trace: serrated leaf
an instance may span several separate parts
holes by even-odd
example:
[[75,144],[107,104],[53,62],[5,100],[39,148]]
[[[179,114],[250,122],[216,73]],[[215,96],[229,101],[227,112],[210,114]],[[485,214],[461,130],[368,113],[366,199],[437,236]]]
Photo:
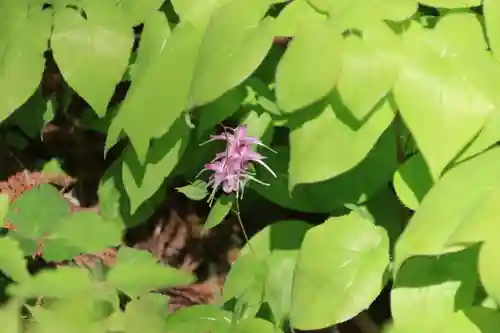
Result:
[[0,270],[11,279],[17,282],[21,283],[31,277],[27,270],[27,264],[24,257],[24,254],[19,245],[16,241],[10,238],[6,237],[0,237]]
[[0,121],[4,120],[15,110],[27,101],[40,84],[45,64],[43,55],[47,48],[51,30],[51,12],[43,11],[37,6],[29,6],[29,0],[21,0],[14,3],[7,1],[0,2],[0,12],[2,16],[0,27],[2,34],[0,38],[0,52],[2,61],[0,67],[0,89],[4,95],[0,103]]
[[135,299],[128,303],[125,310],[123,318],[124,328],[124,333],[141,333],[145,332],[152,333],[163,333],[168,310],[168,298],[163,295],[155,294],[146,294],[137,299]]
[[363,39],[353,36],[344,40],[344,48],[343,63],[338,80],[337,87],[340,97],[343,103],[359,121],[367,117],[377,103],[387,95],[391,89],[399,74],[400,40],[385,23],[373,24],[363,32]]
[[[51,39],[51,47],[53,51],[55,60],[66,82],[81,96],[86,100],[100,117],[104,117],[106,113],[108,104],[127,67],[134,39],[132,28],[120,10],[116,7],[112,1],[86,1],[84,5],[85,19],[79,11],[71,8],[65,8],[57,10],[54,16],[54,27]],[[99,73],[98,77],[94,73]]]
[[62,196],[54,186],[46,184],[41,185],[26,191],[10,205],[7,218],[16,228],[16,232],[25,237],[35,239],[43,236],[47,233],[56,230],[62,218],[69,214],[69,207],[68,203]]
[[[301,247],[297,262],[292,293],[291,324],[295,328],[303,330],[311,330],[323,328],[345,321],[353,317],[366,308],[374,301],[384,286],[385,282],[384,276],[389,262],[389,240],[385,230],[375,226],[369,221],[362,218],[357,214],[353,213],[345,216],[330,218],[321,225],[308,230]],[[333,308],[327,305],[333,303],[338,304]],[[322,255],[322,261],[317,261],[318,255]],[[314,304],[306,300],[316,299]],[[328,265],[323,264],[328,261]]]
[[193,78],[190,99],[190,106],[199,106],[213,101],[242,82],[257,68],[265,57],[272,44],[274,34],[273,27],[273,20],[269,18],[262,19],[269,7],[269,2],[265,0],[234,0],[216,9],[205,31],[199,51],[197,63]]
[[[168,39],[160,54],[150,60],[149,66],[144,66],[140,72],[134,70],[134,75],[138,76],[133,82],[121,106],[118,114],[111,125],[106,142],[106,150],[116,143],[122,129],[126,132],[136,152],[140,164],[144,164],[147,157],[151,139],[160,138],[170,131],[177,120],[185,122],[185,119],[181,116],[188,106],[188,98],[199,46],[201,42],[203,31],[195,27],[188,22],[184,22],[177,25]],[[161,87],[161,89],[154,89],[150,87]],[[142,126],[137,126],[138,122]]]
[[[472,227],[473,231],[484,232],[483,228],[478,226],[483,222],[493,230],[497,227],[495,201],[493,195],[497,196],[495,188],[499,186],[499,181],[495,165],[500,162],[500,149],[492,149],[475,158],[456,166],[445,174],[443,178],[430,190],[421,203],[419,208],[410,220],[395,246],[395,266],[396,270],[407,259],[413,256],[426,255],[437,255],[456,250],[457,246],[450,246],[454,235],[464,222],[464,228],[469,222],[473,225],[477,224],[478,228]],[[469,233],[468,242],[474,243],[482,240],[477,238],[479,233]],[[468,241],[463,237],[459,236],[460,242]]]
[[80,249],[81,253],[92,253],[100,251],[108,247],[119,245],[122,239],[122,226],[116,223],[104,220],[100,215],[94,212],[84,212],[76,212],[63,219],[59,228],[48,237],[48,239],[54,239],[58,238],[64,240],[71,246]]
[[[484,38],[480,29],[480,23],[473,14],[451,14],[444,17],[438,24],[435,32],[416,28],[410,29],[405,38],[408,61],[394,87],[394,94],[403,119],[412,133],[428,165],[433,179],[438,179],[445,168],[451,161],[481,129],[498,103],[493,92],[495,84],[488,76],[489,68],[498,67],[490,62],[484,50],[474,48],[468,51],[465,41],[454,37],[459,29],[472,29],[474,33],[467,33],[467,40],[471,40],[475,45]],[[482,59],[482,61],[471,61],[471,59]],[[435,143],[439,136],[440,144]]]
[[[305,184],[321,182],[338,176],[353,168],[359,164],[373,147],[383,132],[387,129],[394,117],[392,106],[388,100],[384,100],[372,113],[369,118],[361,122],[356,120],[341,103],[338,96],[332,94],[330,98],[324,102],[317,104],[314,118],[307,120],[291,130],[290,137],[289,188],[291,190],[299,184]],[[318,141],[318,137],[323,138]]]
[[163,0],[143,0],[139,1],[133,0],[120,0],[118,3],[119,8],[123,10],[127,18],[130,25],[134,26],[138,25],[147,19],[151,15],[155,15],[156,10],[160,8],[163,3]]
[[183,154],[189,141],[190,130],[184,119],[178,119],[168,132],[161,138],[154,141],[151,148],[148,152],[145,166],[140,165],[134,150],[129,148],[124,154],[124,160],[122,166],[122,175],[124,188],[130,200],[130,213],[134,214],[142,203],[151,197],[161,186],[166,177],[172,172]]
[[213,228],[223,222],[225,218],[230,212],[235,200],[238,200],[234,194],[229,195],[223,195],[218,198],[215,202],[211,208],[203,228],[205,230]]
[[[477,265],[477,248],[472,248],[458,253],[448,254],[438,257],[419,257],[413,258],[406,262],[397,274],[396,279],[391,295],[391,305],[395,327],[398,332],[413,332],[417,324],[424,332],[435,333],[442,332],[442,327],[448,326],[455,311],[466,308],[472,305],[478,280],[476,271],[469,268]],[[427,318],[423,322],[422,318]]]
[[[149,259],[142,254],[136,252],[135,254],[129,250],[128,258],[119,258],[114,266],[107,275],[107,282],[127,294],[131,297],[135,297],[143,293],[160,288],[166,288],[176,286],[190,284],[193,280],[193,276],[187,272],[157,263],[153,260]],[[120,249],[119,254],[123,250]]]
[[409,158],[397,171],[394,175],[393,184],[398,197],[405,206],[415,211],[419,206],[426,194],[433,187],[433,183],[427,164],[420,153]]
[[337,81],[340,70],[342,51],[342,37],[325,22],[318,22],[303,27],[298,31],[294,39],[288,47],[278,66],[276,74],[276,94],[279,108],[285,112],[294,112],[315,102],[328,95]]
[[31,278],[19,284],[9,286],[8,291],[11,295],[27,298],[37,297],[58,298],[67,298],[87,295],[94,292],[94,285],[89,274],[85,269],[70,267],[60,267],[55,270],[44,270]]
[[201,180],[196,180],[196,181],[189,185],[184,186],[182,187],[176,188],[177,191],[184,194],[187,197],[192,200],[194,200],[198,201],[204,199],[208,194],[207,188],[208,184],[205,182]]

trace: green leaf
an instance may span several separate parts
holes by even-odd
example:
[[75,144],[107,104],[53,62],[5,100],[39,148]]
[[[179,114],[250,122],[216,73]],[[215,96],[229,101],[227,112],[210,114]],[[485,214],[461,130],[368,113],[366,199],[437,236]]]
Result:
[[277,254],[281,256],[292,256],[296,251],[300,249],[303,240],[306,233],[313,225],[300,220],[282,220],[265,227],[252,237],[248,243],[242,248],[240,253],[241,255],[252,254],[261,259],[265,259],[273,254]]
[[235,200],[238,200],[234,194],[230,195],[223,195],[218,198],[213,206],[211,207],[210,212],[203,227],[204,231],[215,227],[224,221],[225,218],[230,212]]
[[[386,231],[382,228],[376,226],[353,212],[346,216],[330,218],[321,225],[313,228],[308,231],[302,244],[297,263],[292,294],[291,325],[297,329],[306,330],[320,329],[350,319],[369,306],[379,294],[385,283],[384,275],[389,263],[389,241]],[[323,259],[318,261],[318,255]],[[337,304],[332,309],[331,304]]]
[[9,206],[9,198],[8,194],[4,194],[0,193],[0,219],[2,222],[5,218],[8,212]]
[[93,253],[101,251],[107,247],[119,245],[122,239],[122,226],[116,223],[104,220],[100,215],[94,212],[86,211],[74,213],[63,219],[58,229],[47,238],[49,240],[58,238],[63,240],[73,247],[80,249],[81,253]]
[[168,300],[164,295],[154,294],[147,294],[142,296],[138,299],[135,299],[128,303],[125,310],[123,319],[124,321],[124,333],[141,333],[145,332],[152,333],[164,333],[164,327],[168,309]]
[[275,320],[278,327],[283,326],[284,320],[288,318],[292,304],[292,290],[294,278],[294,273],[296,265],[296,258],[290,257],[286,257],[274,256],[269,262],[272,268],[269,272],[267,277],[265,286],[264,299],[269,305],[273,313],[274,320]]
[[163,3],[163,0],[145,0],[141,1],[131,0],[119,0],[118,5],[124,12],[127,18],[130,25],[134,26],[138,25],[147,19],[151,15],[155,15],[159,13],[155,11],[160,8]]
[[342,55],[342,38],[325,22],[318,22],[306,26],[302,26],[288,47],[276,70],[276,94],[279,108],[285,112],[293,112],[310,105],[328,95],[336,83],[340,71]]
[[389,181],[398,167],[394,126],[390,126],[381,136],[374,147],[356,167],[334,178],[323,182],[311,184],[299,184],[290,195],[288,188],[289,180],[288,165],[290,160],[288,147],[280,146],[272,148],[279,153],[269,155],[266,162],[279,177],[275,178],[266,171],[258,173],[257,178],[270,185],[264,186],[253,182],[250,187],[267,199],[281,206],[296,210],[328,213],[339,208],[343,208],[345,203],[363,203]]
[[0,27],[2,34],[0,38],[0,52],[2,60],[0,68],[0,90],[6,96],[0,100],[0,122],[5,119],[20,106],[26,102],[39,86],[45,66],[45,60],[43,55],[47,48],[51,30],[51,11],[42,11],[40,7],[29,6],[29,0],[20,0],[13,3],[4,0],[0,4],[0,12],[2,16]]
[[499,226],[495,226],[495,228],[491,228],[490,234],[486,238],[480,249],[478,267],[480,279],[481,282],[488,295],[493,298],[496,302],[498,304],[500,300],[500,287],[498,283],[498,280],[500,276],[500,266],[497,264],[500,253],[499,239],[497,231]]
[[208,184],[205,182],[201,180],[197,180],[192,183],[192,184],[177,188],[175,189],[179,192],[184,194],[189,199],[198,201],[204,199],[208,194],[207,188]]
[[270,271],[266,261],[254,256],[253,254],[249,254],[240,257],[232,264],[231,269],[225,281],[224,286],[222,300],[228,301],[235,297],[237,302],[236,306],[240,308],[242,318],[247,318],[255,316],[263,302],[267,274]]
[[136,212],[140,205],[153,195],[161,186],[165,179],[174,169],[185,150],[188,143],[190,131],[186,123],[183,119],[178,119],[168,132],[161,138],[154,141],[151,148],[148,152],[145,166],[140,165],[134,150],[130,149],[126,150],[124,154],[124,160],[122,166],[122,174],[124,187],[127,194],[130,199],[130,211],[132,214]]
[[482,241],[475,232],[465,238],[459,235],[468,235],[462,232],[458,233],[454,241],[453,237],[463,223],[471,225],[469,230],[480,231],[485,229],[479,227],[483,222],[495,231],[497,225],[494,198],[488,198],[493,195],[498,198],[496,187],[500,186],[496,166],[500,161],[500,149],[495,148],[488,151],[455,167],[448,172],[444,176],[427,194],[396,244],[395,251],[395,268],[399,267],[407,258],[419,255],[436,255],[456,250],[456,246],[451,246],[455,240],[460,240],[461,243]]
[[428,6],[439,8],[467,8],[479,6],[481,5],[481,0],[425,0],[420,2]]
[[[132,83],[116,117],[111,125],[106,142],[106,150],[115,144],[122,130],[126,132],[137,154],[138,160],[142,165],[146,161],[151,139],[162,137],[171,130],[178,120],[186,122],[182,115],[188,105],[190,89],[199,46],[201,42],[203,31],[196,28],[188,22],[184,22],[177,25],[161,50],[160,54],[148,59],[149,65],[141,67],[141,71],[134,71],[136,78]],[[150,87],[162,87],[153,89]],[[142,126],[137,126],[138,122]]]
[[199,106],[213,101],[245,80],[258,67],[265,57],[272,44],[274,33],[273,19],[269,18],[262,19],[269,7],[269,2],[265,0],[234,0],[221,7],[213,14],[204,34],[193,79],[190,99],[190,106]]
[[205,132],[232,115],[239,109],[245,98],[246,94],[245,90],[243,86],[239,86],[226,92],[220,97],[214,101],[202,107],[197,111],[199,114],[199,122],[197,129],[199,139]]
[[298,184],[318,183],[335,177],[352,169],[362,161],[394,118],[394,114],[390,102],[386,100],[371,114],[370,118],[362,122],[357,121],[341,103],[337,95],[332,95],[326,103],[317,104],[318,110],[322,110],[320,114],[297,127],[292,129],[290,135],[290,145],[291,153],[289,167],[289,188],[292,189]]
[[[473,46],[484,41],[480,23],[473,14],[450,14],[441,19],[435,31],[425,30],[414,23],[404,37],[407,56],[407,62],[394,88],[394,95],[404,121],[412,133],[429,167],[431,175],[434,180],[438,179],[445,168],[452,160],[481,129],[498,103],[493,92],[496,84],[488,77],[490,68],[498,68],[498,64],[492,64],[484,50],[469,46],[466,42],[470,40]],[[465,37],[461,39],[456,37],[457,31],[464,31]],[[440,144],[435,144],[439,140]]]
[[463,152],[457,158],[457,163],[462,162],[482,152],[488,148],[496,144],[500,139],[500,110],[496,109],[492,114],[478,135]]
[[17,199],[11,204],[6,219],[16,227],[16,233],[28,238],[38,238],[57,229],[57,228],[63,217],[69,215],[69,207],[68,203],[62,196],[54,186],[46,184],[43,184],[38,187],[26,191]]
[[500,314],[495,310],[477,306],[458,311],[453,317],[452,315],[450,322],[445,324],[447,328],[456,333],[496,333],[500,324]]
[[134,38],[132,28],[123,13],[115,7],[113,1],[85,1],[84,5],[85,19],[79,11],[71,8],[58,9],[54,16],[54,27],[51,40],[51,47],[53,51],[55,60],[66,82],[81,96],[88,102],[100,117],[104,117],[106,113],[108,104],[127,67]]
[[280,328],[276,327],[272,323],[261,318],[248,318],[243,320],[239,321],[235,329],[239,333],[252,333],[256,332],[267,333],[284,333]]
[[173,0],[171,1],[176,13],[181,17],[181,21],[188,21],[192,24],[196,26],[204,29],[209,22],[212,14],[220,7],[233,0],[208,0],[210,1],[202,0]]
[[44,270],[31,278],[22,282],[22,283],[9,286],[8,291],[11,295],[26,298],[38,297],[57,298],[67,298],[87,295],[94,293],[95,287],[87,270],[73,267],[60,267],[55,270]]
[[295,0],[287,5],[280,13],[276,21],[275,34],[277,36],[295,36],[302,25],[316,24],[318,22],[326,21],[327,16],[317,11],[305,0]]
[[43,173],[47,175],[66,175],[65,171],[64,171],[60,162],[58,159],[55,158],[50,160],[43,165],[42,172]]
[[19,245],[19,243],[12,239],[7,237],[0,237],[0,270],[11,279],[17,282],[21,283],[25,281],[31,277],[27,270],[27,264],[24,257],[24,254]]
[[417,326],[419,331],[433,333],[440,333],[444,327],[448,327],[449,321],[456,311],[472,305],[477,284],[477,272],[470,268],[476,266],[477,258],[477,247],[460,252],[434,257],[418,257],[408,260],[397,273],[394,287],[391,292],[391,311],[393,315],[395,327],[398,332],[414,332]]
[[497,1],[491,0],[483,0],[483,6],[484,20],[486,29],[486,33],[488,37],[489,45],[495,58],[500,61],[500,5]]
[[393,184],[394,182],[394,188],[399,198],[404,205],[413,210],[417,210],[417,209],[425,196],[433,186],[433,182],[427,164],[420,153],[409,158],[397,171],[394,175]]
[[0,309],[0,321],[2,324],[2,331],[6,333],[18,333],[23,331],[23,323],[21,319],[20,312],[21,305],[19,301],[15,299],[11,299],[8,303],[3,305]]
[[180,309],[173,314],[167,317],[164,331],[167,331],[173,333],[200,333],[208,331],[213,332],[229,332],[231,325],[232,313],[221,309],[215,305],[202,304],[204,305],[196,305]]
[[[144,23],[144,27],[141,36],[139,46],[137,52],[137,58],[131,69],[131,74],[132,80],[138,79],[138,76],[146,72],[146,69],[150,64],[155,59],[160,55],[167,41],[171,34],[171,30],[167,18],[163,12],[155,12],[147,18],[147,19]],[[132,1],[128,0],[127,2],[130,6],[135,3],[142,4],[143,2]],[[157,0],[152,0],[149,2],[156,1]]]
[[345,106],[351,111],[355,118],[361,121],[368,116],[377,103],[388,94],[396,80],[397,76],[399,72],[400,40],[385,23],[379,23],[371,26],[363,32],[363,39],[353,36],[346,38],[344,44],[343,65],[339,75],[337,87],[340,97]]
[[109,272],[107,276],[107,282],[132,297],[134,297],[146,292],[159,288],[166,288],[181,285],[185,285],[193,282],[193,276],[187,272],[157,263],[149,253],[145,254],[141,253],[141,251],[124,248],[120,248],[118,255],[116,264]]

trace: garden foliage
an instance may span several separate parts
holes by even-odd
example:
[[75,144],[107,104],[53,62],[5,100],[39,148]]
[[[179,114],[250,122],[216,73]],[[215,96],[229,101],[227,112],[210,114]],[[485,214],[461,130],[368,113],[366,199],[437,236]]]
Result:
[[[71,95],[77,94],[89,104],[80,120],[90,129],[106,133],[106,151],[125,141],[126,148],[104,176],[98,190],[101,213],[81,212],[70,214],[68,203],[51,184],[35,187],[10,204],[6,195],[0,198],[0,215],[16,227],[0,239],[0,266],[9,300],[0,310],[2,332],[154,333],[173,332],[279,332],[290,327],[311,331],[347,321],[369,307],[386,286],[390,285],[392,324],[384,329],[393,333],[496,332],[500,329],[500,264],[500,222],[495,208],[500,201],[500,21],[500,1],[489,0],[265,0],[0,0],[0,116],[3,138],[10,144],[20,144],[8,129],[16,124],[29,137],[37,137]],[[230,270],[219,304],[192,306],[168,316],[166,298],[150,290],[189,284],[195,277],[180,270],[158,264],[151,254],[121,246],[114,267],[97,266],[93,269],[68,266],[31,275],[26,268],[26,258],[38,253],[47,261],[62,261],[120,244],[124,230],[145,220],[162,199],[172,177],[182,177],[191,184],[177,189],[193,200],[207,200],[211,190],[204,175],[196,176],[221,150],[220,142],[200,145],[220,131],[219,123],[246,125],[247,133],[272,149],[256,148],[275,175],[259,165],[251,166],[257,180],[246,183],[246,188],[277,205],[303,212],[330,214],[320,226],[298,220],[281,220],[253,235]],[[216,227],[229,214],[238,213],[239,196],[218,191],[205,227]],[[63,90],[46,97],[40,85],[50,52],[65,82]],[[109,103],[119,82],[131,84],[120,104]],[[120,310],[119,296],[125,294],[132,300]],[[277,37],[291,37],[289,45],[277,43]],[[262,316],[264,304],[271,311]]]

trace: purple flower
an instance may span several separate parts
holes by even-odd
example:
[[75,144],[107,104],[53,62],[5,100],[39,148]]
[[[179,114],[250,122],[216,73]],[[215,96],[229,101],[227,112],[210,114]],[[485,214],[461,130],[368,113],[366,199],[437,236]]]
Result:
[[211,139],[202,144],[217,140],[222,140],[227,142],[225,152],[218,153],[212,161],[204,166],[204,168],[200,173],[207,170],[214,171],[210,178],[208,184],[213,189],[209,199],[210,204],[213,200],[216,192],[220,187],[226,193],[235,193],[241,197],[243,196],[244,187],[249,180],[253,180],[263,185],[269,185],[256,179],[253,174],[248,169],[251,163],[255,162],[263,166],[276,178],[276,175],[262,160],[266,158],[253,150],[251,145],[260,145],[272,150],[255,137],[246,136],[246,126],[242,125],[234,129],[226,128],[223,134],[211,136]]

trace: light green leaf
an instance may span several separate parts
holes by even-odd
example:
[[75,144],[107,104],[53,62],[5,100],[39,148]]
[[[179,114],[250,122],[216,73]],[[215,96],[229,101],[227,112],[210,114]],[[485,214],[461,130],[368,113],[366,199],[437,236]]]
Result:
[[322,109],[321,113],[314,118],[306,121],[301,125],[291,130],[290,137],[291,153],[289,167],[289,188],[293,189],[297,184],[304,184],[320,182],[333,178],[352,169],[362,161],[394,118],[393,110],[390,102],[386,100],[371,114],[370,118],[361,122],[353,118],[348,109],[344,108],[337,95],[331,95],[328,104],[317,105]]
[[[182,116],[188,105],[189,93],[199,46],[201,42],[203,31],[196,28],[188,22],[184,22],[177,25],[161,51],[160,55],[155,55],[148,65],[141,68],[141,72],[133,71],[136,76],[118,113],[109,130],[106,145],[107,150],[116,143],[122,129],[126,132],[136,152],[140,164],[144,164],[147,157],[151,138],[161,138],[165,133],[169,132],[178,119],[185,122]],[[137,126],[140,122],[141,126]]]
[[262,0],[234,0],[221,7],[213,14],[204,34],[193,79],[190,100],[190,106],[199,106],[213,101],[245,80],[260,64],[265,57],[272,44],[274,34],[273,18],[262,19],[269,7],[268,1]]
[[276,21],[275,34],[277,36],[295,36],[298,31],[300,31],[300,27],[305,25],[314,24],[318,22],[326,21],[327,16],[317,11],[305,0],[295,0],[286,6],[280,13]]
[[57,298],[67,298],[87,295],[93,293],[95,287],[89,273],[84,269],[72,267],[60,267],[55,270],[44,270],[30,279],[23,281],[22,283],[9,286],[8,291],[11,295],[26,298],[38,297]]
[[66,175],[59,160],[55,158],[53,158],[44,164],[41,172],[47,175]]
[[486,33],[488,37],[489,45],[495,58],[500,61],[500,5],[498,1],[490,0],[483,0],[483,10],[486,29]]
[[134,26],[138,25],[147,19],[151,14],[156,15],[155,11],[160,8],[163,3],[163,0],[143,0],[139,1],[133,0],[119,0],[118,5],[124,12],[127,18],[130,25]]
[[[395,268],[399,267],[407,258],[419,255],[436,255],[456,250],[456,247],[449,247],[448,244],[453,241],[453,235],[460,228],[462,223],[481,224],[486,216],[485,224],[496,216],[495,209],[491,205],[494,201],[487,198],[492,195],[497,195],[494,189],[500,185],[496,166],[500,161],[500,149],[493,149],[455,167],[448,172],[444,176],[427,194],[396,244],[395,251]],[[477,233],[472,233],[469,242],[481,241],[477,237]],[[458,234],[457,238],[463,243],[467,240]],[[496,228],[497,222],[490,224],[490,228]],[[487,212],[492,212],[493,216],[488,216]],[[490,206],[483,206],[484,202]],[[478,227],[477,232],[482,230]]]
[[229,195],[223,195],[218,198],[215,203],[211,208],[208,216],[204,225],[203,229],[206,230],[213,228],[223,222],[225,218],[230,211],[232,207],[236,200],[238,200],[234,194]]
[[58,229],[47,238],[50,239],[59,238],[67,242],[70,246],[75,247],[80,249],[81,253],[92,253],[100,251],[108,247],[119,245],[122,239],[122,226],[114,222],[106,221],[98,214],[94,212],[86,211],[74,213],[63,219]]
[[265,286],[264,299],[269,305],[272,311],[274,319],[278,327],[282,326],[284,321],[289,315],[291,309],[292,303],[291,297],[294,278],[294,273],[296,265],[296,258],[283,256],[275,256],[267,262],[271,268],[267,277]]
[[[353,212],[346,216],[330,218],[322,224],[309,230],[305,237],[298,257],[292,294],[291,325],[297,329],[306,330],[320,329],[350,319],[369,306],[379,294],[385,283],[384,275],[389,263],[389,240],[385,230],[362,218]],[[316,260],[320,255],[323,260]],[[335,307],[327,306],[336,303]]]
[[176,13],[179,15],[182,21],[188,21],[192,24],[198,27],[205,28],[209,21],[213,12],[218,9],[218,8],[233,0],[173,0],[171,1]]
[[391,89],[399,73],[400,40],[388,26],[384,23],[378,23],[371,26],[363,32],[363,39],[353,36],[345,39],[344,46],[343,63],[338,80],[337,88],[341,99],[344,105],[351,111],[355,118],[361,121],[368,116],[370,112],[380,100],[386,96]]
[[62,196],[54,186],[46,184],[41,185],[26,191],[10,205],[7,218],[16,228],[16,233],[28,238],[38,238],[57,229],[57,228],[63,217],[69,214],[69,207],[68,203]]
[[[144,27],[141,36],[139,46],[137,52],[137,58],[131,69],[131,74],[132,80],[137,79],[142,74],[146,72],[146,68],[161,54],[171,34],[171,30],[167,18],[163,12],[155,12],[147,18],[147,19],[144,23]],[[143,3],[132,0],[128,0],[127,3]]]
[[146,332],[151,333],[163,333],[164,331],[165,320],[167,316],[168,306],[168,300],[164,295],[154,294],[142,295],[139,299],[134,299],[128,303],[125,310],[123,319],[124,323],[124,333],[142,333]]
[[425,0],[420,2],[428,6],[439,8],[467,8],[479,6],[481,5],[481,0]]
[[11,279],[17,282],[21,283],[25,281],[31,277],[27,270],[27,264],[24,257],[24,254],[19,245],[19,243],[12,239],[7,237],[0,237],[0,270]]
[[43,55],[47,48],[51,30],[51,14],[48,10],[42,11],[40,7],[29,6],[27,0],[19,0],[14,3],[7,1],[0,2],[0,12],[2,16],[0,27],[2,33],[0,37],[0,52],[2,61],[0,67],[0,89],[3,93],[3,97],[0,102],[0,121],[4,120],[15,110],[27,101],[40,84],[45,64]]
[[9,198],[8,194],[4,194],[0,193],[0,219],[2,222],[5,218],[8,212],[9,206]]
[[480,249],[478,266],[480,281],[489,296],[495,300],[497,304],[500,302],[500,286],[498,282],[500,275],[500,267],[498,264],[498,260],[500,253],[500,246],[499,237],[497,232],[498,226],[491,228],[490,234],[486,238]]
[[54,17],[54,27],[51,40],[51,45],[55,60],[66,82],[81,96],[88,102],[100,117],[104,117],[106,113],[108,104],[127,67],[134,38],[132,28],[121,11],[117,10],[113,2],[108,0],[96,2],[92,1],[85,1],[84,6],[86,18],[82,17],[80,11],[70,8],[65,8],[57,10]]
[[457,158],[457,163],[464,161],[482,152],[497,143],[500,139],[500,109],[495,109],[478,135],[463,152]]
[[453,333],[496,333],[500,324],[500,314],[495,310],[483,307],[476,306],[474,307],[466,308],[456,313],[446,325]]
[[187,197],[192,200],[196,200],[196,201],[204,199],[208,194],[207,187],[207,183],[201,180],[197,180],[192,183],[192,184],[177,188],[175,189],[179,192],[182,193]]
[[205,305],[196,305],[183,308],[171,315],[167,317],[166,321],[165,330],[172,333],[200,333],[209,331],[212,332],[229,332],[231,327],[232,313],[221,309],[215,305],[203,304]]
[[[193,276],[187,272],[167,266],[155,262],[152,257],[143,254],[128,250],[125,256],[120,256],[117,260],[116,265],[111,269],[107,275],[107,282],[127,294],[132,298],[149,291],[160,288],[165,288],[182,285],[186,285],[193,282]],[[120,249],[118,256],[122,250]]]
[[477,248],[472,248],[461,252],[443,255],[439,257],[418,257],[408,260],[397,273],[395,283],[391,293],[391,311],[393,315],[395,327],[398,332],[420,332],[439,333],[443,331],[443,327],[447,327],[455,311],[468,307],[472,305],[478,280],[476,271],[470,268],[477,266]]
[[427,193],[433,187],[433,182],[427,165],[421,154],[416,154],[408,159],[396,172],[393,180],[394,188],[400,200],[407,207],[416,211],[420,204]]
[[15,299],[12,299],[5,304],[0,308],[0,321],[2,324],[2,331],[6,333],[18,333],[23,331],[23,323],[20,315],[20,311],[21,305],[19,301]]
[[310,105],[328,95],[336,83],[339,74],[342,56],[342,37],[325,22],[316,22],[306,26],[302,26],[289,46],[278,66],[276,74],[276,94],[279,108],[285,112],[293,112]]
[[239,321],[235,329],[239,333],[252,333],[256,332],[265,333],[284,333],[279,327],[275,327],[272,323],[261,318],[247,318]]
[[124,187],[127,194],[130,199],[130,213],[135,213],[139,207],[159,189],[165,179],[174,169],[182,155],[188,143],[189,137],[189,128],[183,119],[178,119],[168,132],[161,138],[154,141],[152,146],[148,153],[146,164],[143,166],[138,163],[137,156],[133,150],[129,148],[125,153],[122,168],[122,174]]
[[237,302],[236,307],[240,306],[240,316],[246,318],[255,316],[263,302],[266,280],[269,269],[266,261],[254,256],[253,254],[248,254],[240,257],[232,264],[231,269],[225,281],[222,297],[223,301],[228,301],[234,298]]
[[[414,24],[405,37],[408,62],[402,71],[401,75],[394,88],[394,95],[404,121],[412,133],[429,167],[431,175],[434,180],[438,179],[445,168],[451,161],[481,129],[498,103],[493,93],[495,83],[488,78],[489,68],[497,66],[490,63],[484,50],[467,50],[468,45],[464,41],[455,37],[457,32],[472,29],[478,33],[473,34],[467,33],[465,40],[472,40],[476,46],[478,40],[483,39],[479,22],[473,14],[450,14],[439,22],[435,31],[425,30]],[[477,61],[478,57],[485,61]],[[438,139],[440,144],[436,144]]]

